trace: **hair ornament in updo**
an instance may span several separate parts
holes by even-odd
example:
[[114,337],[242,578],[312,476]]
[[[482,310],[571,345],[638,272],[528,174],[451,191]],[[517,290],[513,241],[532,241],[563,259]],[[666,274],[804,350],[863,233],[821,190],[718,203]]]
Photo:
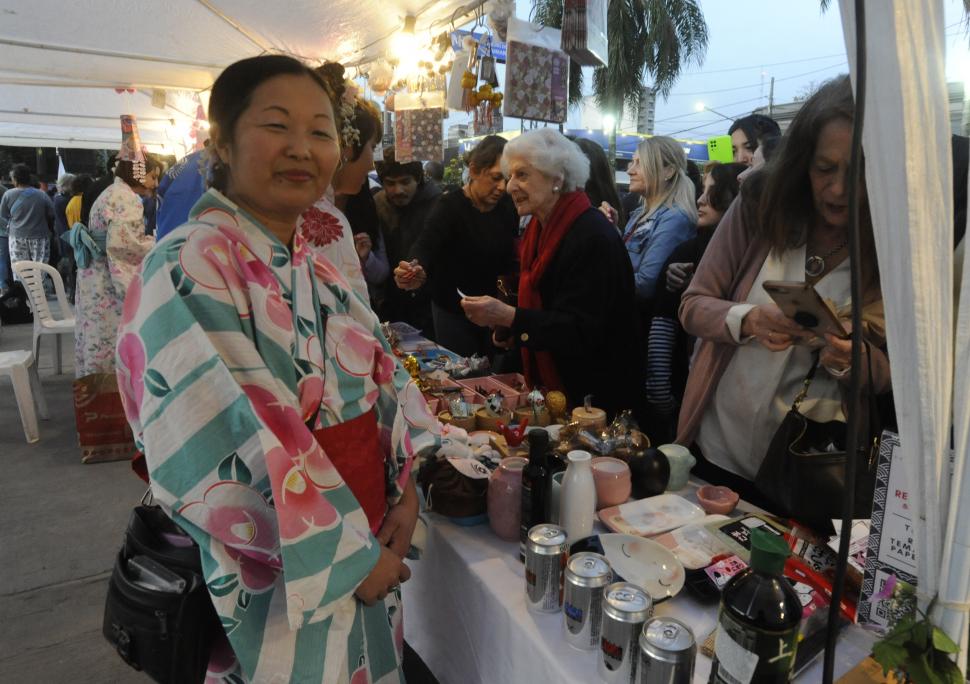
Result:
[[328,62],[317,68],[317,72],[321,75],[329,88],[332,100],[338,108],[337,114],[339,121],[340,138],[342,146],[352,149],[360,143],[360,132],[356,124],[356,108],[360,91],[356,83],[349,79],[345,78],[345,68],[337,62]]
[[132,163],[132,176],[138,183],[142,183],[146,177],[146,164],[136,120],[134,115],[122,114],[120,118],[122,135],[121,147],[117,156],[118,161],[127,161]]

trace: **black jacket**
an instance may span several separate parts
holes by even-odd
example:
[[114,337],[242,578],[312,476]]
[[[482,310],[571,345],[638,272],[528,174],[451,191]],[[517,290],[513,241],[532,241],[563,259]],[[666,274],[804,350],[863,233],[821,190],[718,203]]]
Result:
[[632,409],[642,428],[649,433],[645,408],[645,351],[638,320],[632,266],[621,238],[613,225],[596,208],[590,208],[576,220],[563,239],[553,259],[539,283],[543,309],[517,309],[513,325],[514,340],[518,346],[551,353],[571,406],[582,405],[585,394],[593,394],[593,405],[604,409],[611,417],[621,409]]
[[[392,271],[400,262],[409,260],[414,245],[423,230],[429,214],[442,192],[433,181],[426,181],[417,191],[411,202],[405,208],[399,208],[389,203],[383,190],[379,191],[374,197],[389,264]],[[427,338],[434,339],[430,305],[430,294],[425,287],[411,292],[400,290],[391,281],[386,290],[381,320],[404,321],[422,330]]]

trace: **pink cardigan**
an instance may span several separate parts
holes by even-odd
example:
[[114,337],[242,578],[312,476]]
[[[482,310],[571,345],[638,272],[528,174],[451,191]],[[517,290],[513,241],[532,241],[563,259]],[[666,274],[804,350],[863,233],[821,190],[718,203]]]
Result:
[[[678,422],[677,443],[690,446],[695,439],[705,412],[732,357],[737,346],[726,324],[727,313],[735,305],[745,301],[770,251],[769,244],[755,238],[743,223],[741,207],[742,198],[738,197],[725,214],[708,246],[692,280],[682,299],[679,313],[684,330],[698,338],[698,346],[688,378]],[[884,339],[867,334],[866,339],[871,343],[873,382],[876,392],[880,393],[890,389],[890,369]],[[878,278],[863,284],[863,304],[881,300]],[[848,375],[839,382],[848,383]]]

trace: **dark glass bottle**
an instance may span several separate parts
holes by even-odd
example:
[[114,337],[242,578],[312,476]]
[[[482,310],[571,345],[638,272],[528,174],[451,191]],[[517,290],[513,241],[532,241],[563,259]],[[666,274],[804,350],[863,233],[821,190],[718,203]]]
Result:
[[797,594],[783,575],[785,562],[791,551],[783,538],[755,527],[751,532],[751,562],[749,567],[731,579],[722,592],[715,645],[715,653],[709,683],[732,684],[739,681],[766,684],[789,682],[792,674],[802,607]]
[[522,472],[520,540],[519,560],[524,560],[525,545],[528,533],[532,527],[549,521],[549,504],[551,491],[551,471],[548,460],[549,444],[549,435],[545,429],[537,429],[528,432],[529,454],[529,461]]

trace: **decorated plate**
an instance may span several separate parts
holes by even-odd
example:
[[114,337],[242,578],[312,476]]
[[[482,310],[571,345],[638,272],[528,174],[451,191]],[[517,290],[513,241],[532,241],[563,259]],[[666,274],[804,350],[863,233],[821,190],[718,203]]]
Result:
[[673,597],[683,588],[685,581],[685,569],[671,551],[654,541],[630,535],[608,533],[588,537],[571,545],[571,553],[590,551],[602,554],[609,560],[614,572],[614,581],[627,581],[642,587],[657,602]]
[[706,513],[699,506],[676,494],[663,494],[603,509],[597,513],[600,519],[608,528],[617,533],[648,537],[658,535],[704,518]]

